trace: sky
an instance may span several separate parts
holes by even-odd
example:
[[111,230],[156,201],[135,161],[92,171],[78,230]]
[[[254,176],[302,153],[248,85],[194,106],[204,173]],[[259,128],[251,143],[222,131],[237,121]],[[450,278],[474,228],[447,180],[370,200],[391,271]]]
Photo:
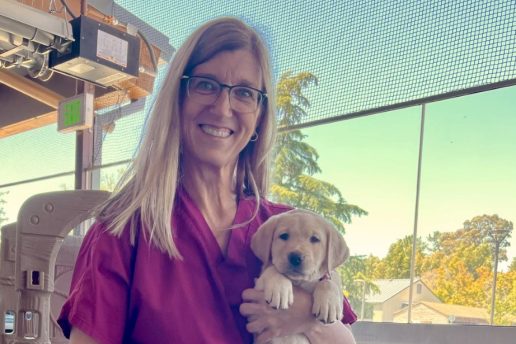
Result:
[[[453,231],[462,227],[464,221],[483,214],[496,215],[516,223],[516,110],[516,86],[430,104],[426,105],[418,221],[418,236],[424,237],[435,231]],[[381,257],[385,255],[391,243],[413,232],[414,226],[421,106],[305,129],[306,141],[315,147],[320,154],[319,164],[322,170],[319,177],[337,185],[348,202],[359,206],[369,212],[368,216],[353,219],[352,223],[346,226],[346,237],[349,242],[352,254],[373,254]],[[509,259],[516,257],[516,234],[512,235]]]
[[[188,34],[202,22],[219,15],[236,15],[244,18],[264,34],[271,49],[276,80],[284,71],[310,71],[318,77],[319,83],[305,91],[311,103],[308,115],[313,119],[355,112],[360,110],[516,77],[514,49],[516,38],[510,23],[516,15],[516,5],[513,1],[485,2],[454,1],[445,3],[441,1],[405,1],[401,3],[370,1],[150,1],[123,0],[117,2],[168,36],[176,49]],[[418,232],[423,237],[434,231],[450,231],[460,228],[464,221],[478,215],[495,213],[511,221],[516,222],[516,108],[514,104],[516,89],[512,87],[429,104],[426,109]],[[346,238],[353,254],[373,254],[380,257],[385,255],[390,244],[413,232],[421,107],[413,107],[391,112],[304,129],[308,141],[320,154],[321,178],[337,185],[348,202],[368,210],[369,216],[355,219],[347,227]],[[74,170],[74,136],[57,134],[55,126],[50,126],[0,140],[0,185],[37,176]],[[103,162],[131,158],[138,140],[144,116],[140,114],[118,122],[114,132],[104,139]],[[37,192],[59,189],[62,184],[73,185],[73,176],[9,188],[5,210],[12,222],[23,200]],[[516,258],[516,233],[508,255]]]

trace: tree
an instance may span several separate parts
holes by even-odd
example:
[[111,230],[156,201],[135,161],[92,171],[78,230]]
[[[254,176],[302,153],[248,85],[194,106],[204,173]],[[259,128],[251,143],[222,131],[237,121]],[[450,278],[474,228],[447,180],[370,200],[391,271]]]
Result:
[[[412,235],[408,235],[392,244],[391,245],[385,258],[376,264],[375,268],[372,274],[374,278],[383,279],[391,279],[410,278],[410,263],[412,248]],[[420,276],[424,259],[424,253],[426,246],[424,242],[418,237],[416,244],[416,267],[415,271],[417,276]]]
[[8,219],[7,217],[4,208],[4,204],[5,206],[6,202],[3,197],[9,192],[7,191],[2,191],[4,192],[0,192],[0,228],[5,221],[6,223]]
[[[371,272],[367,267],[371,265],[370,260],[377,260],[378,258],[371,256],[367,257],[361,256],[350,256],[346,263],[339,267],[337,270],[341,278],[342,283],[346,296],[355,312],[359,313],[361,312],[363,293],[365,287],[365,295],[379,293],[380,291],[378,287],[371,278]],[[373,306],[364,302],[364,318],[372,318],[373,312]]]
[[[423,280],[444,303],[457,304],[468,306],[486,308],[489,312],[493,273],[493,243],[489,231],[500,229],[512,230],[512,222],[500,218],[496,215],[481,215],[465,221],[463,227],[455,232],[435,233],[428,237],[430,253],[425,257],[422,272]],[[510,270],[506,273],[499,273],[495,310],[495,324],[510,324],[516,317],[514,305],[516,304],[516,274]],[[506,249],[510,244],[508,240],[501,243],[500,258],[507,260]]]
[[509,267],[509,272],[516,272],[516,257],[514,257]]
[[[303,141],[307,137],[299,130],[291,130],[278,134],[274,163],[273,182],[271,189],[271,198],[276,201],[289,204],[296,207],[308,209],[320,214],[335,225],[339,231],[344,232],[344,223],[350,223],[352,216],[367,215],[366,211],[355,205],[348,204],[337,187],[331,183],[315,178],[314,174],[322,172],[317,162],[319,156],[315,148]],[[310,107],[310,103],[303,93],[306,88],[312,85],[317,85],[317,78],[312,73],[306,72],[295,74],[289,71],[281,75],[277,88],[277,104],[280,127],[288,127],[299,123],[307,114],[305,109]]]
[[501,218],[496,214],[492,215],[487,215],[477,216],[470,220],[464,222],[464,230],[478,233],[479,238],[477,239],[476,243],[482,242],[486,242],[494,246],[493,232],[501,231],[505,231],[508,233],[500,243],[500,260],[507,260],[506,250],[504,249],[510,245],[511,232],[513,228],[512,222]]

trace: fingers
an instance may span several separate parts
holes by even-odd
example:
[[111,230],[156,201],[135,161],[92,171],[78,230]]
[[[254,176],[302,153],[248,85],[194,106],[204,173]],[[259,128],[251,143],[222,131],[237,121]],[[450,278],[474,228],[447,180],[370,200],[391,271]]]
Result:
[[247,289],[243,291],[242,296],[243,301],[246,302],[252,302],[259,303],[263,301],[265,299],[264,292],[251,288],[252,289]]
[[258,334],[262,332],[266,329],[267,326],[265,321],[258,319],[259,320],[252,321],[247,323],[246,327],[247,331],[254,334]]
[[263,314],[264,312],[264,306],[259,304],[253,303],[242,303],[239,308],[240,313],[245,317],[249,317],[255,315]]

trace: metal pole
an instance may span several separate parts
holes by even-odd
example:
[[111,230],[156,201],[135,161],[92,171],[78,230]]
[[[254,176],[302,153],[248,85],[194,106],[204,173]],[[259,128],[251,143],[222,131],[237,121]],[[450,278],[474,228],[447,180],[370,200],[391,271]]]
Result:
[[490,321],[490,325],[494,325],[495,302],[496,294],[497,272],[498,260],[499,248],[500,242],[496,241],[495,244],[495,254],[494,271],[493,278],[492,295],[491,306]]
[[413,285],[415,274],[417,239],[418,212],[419,208],[420,184],[421,177],[422,155],[423,149],[424,127],[425,118],[426,104],[422,104],[421,111],[420,138],[419,146],[418,165],[417,172],[416,195],[415,208],[414,223],[413,234],[412,249],[410,263],[410,276],[409,291],[408,314],[408,323],[411,323],[411,315],[413,296]]
[[364,280],[362,282],[363,289],[362,287],[362,294],[361,307],[360,320],[362,320],[364,319],[365,305],[365,294],[366,284]]
[[[93,129],[85,129],[76,132],[75,176],[75,190],[87,190],[92,188],[92,172],[87,170],[93,166]],[[76,81],[76,94],[89,92],[94,94],[95,90],[94,85],[85,81]],[[87,15],[88,4],[88,0],[80,0],[81,9],[80,14],[84,16]],[[84,223],[73,230],[73,234],[77,236],[84,235],[85,231]]]

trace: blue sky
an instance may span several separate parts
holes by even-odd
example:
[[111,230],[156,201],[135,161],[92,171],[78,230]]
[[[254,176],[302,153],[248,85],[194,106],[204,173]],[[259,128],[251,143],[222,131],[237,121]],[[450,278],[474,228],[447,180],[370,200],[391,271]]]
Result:
[[[177,48],[187,35],[202,22],[219,15],[236,15],[244,18],[257,27],[266,35],[272,51],[276,76],[285,71],[310,71],[319,78],[319,84],[306,91],[312,105],[308,112],[313,119],[352,112],[367,108],[501,80],[516,78],[515,52],[516,40],[511,22],[516,16],[516,4],[512,1],[415,1],[393,2],[363,1],[143,1],[127,0],[117,2],[168,36],[172,45]],[[422,236],[436,230],[450,231],[461,227],[462,222],[476,215],[497,213],[510,221],[516,222],[516,152],[515,87],[440,102],[428,105],[421,191],[419,228]],[[307,139],[320,153],[321,178],[337,184],[347,200],[369,211],[369,216],[355,220],[348,227],[347,237],[353,253],[383,256],[392,242],[412,232],[414,217],[415,186],[419,137],[419,107],[405,109],[306,129]],[[0,141],[0,184],[73,169],[74,136],[56,133],[55,126],[49,126]],[[118,123],[114,133],[106,137],[105,160],[127,159],[132,154],[142,123],[142,115]],[[39,190],[53,190],[63,183],[72,184],[72,177],[14,187],[8,197],[7,214],[13,220],[22,201]],[[512,242],[511,257],[516,256],[516,233]]]
[[[516,97],[516,86],[453,99],[427,105],[423,151],[418,232],[423,238],[434,231],[451,231],[461,228],[464,221],[478,215],[496,214],[515,223],[516,217],[516,112],[513,102]],[[321,178],[335,183],[350,203],[357,204],[370,212],[368,216],[354,220],[347,228],[347,237],[352,251],[356,254],[367,254],[371,252],[383,257],[393,239],[411,234],[414,226],[414,217],[420,120],[420,106],[306,129],[307,139],[321,154],[319,161],[322,171]],[[510,257],[516,257],[516,235],[513,235]]]

